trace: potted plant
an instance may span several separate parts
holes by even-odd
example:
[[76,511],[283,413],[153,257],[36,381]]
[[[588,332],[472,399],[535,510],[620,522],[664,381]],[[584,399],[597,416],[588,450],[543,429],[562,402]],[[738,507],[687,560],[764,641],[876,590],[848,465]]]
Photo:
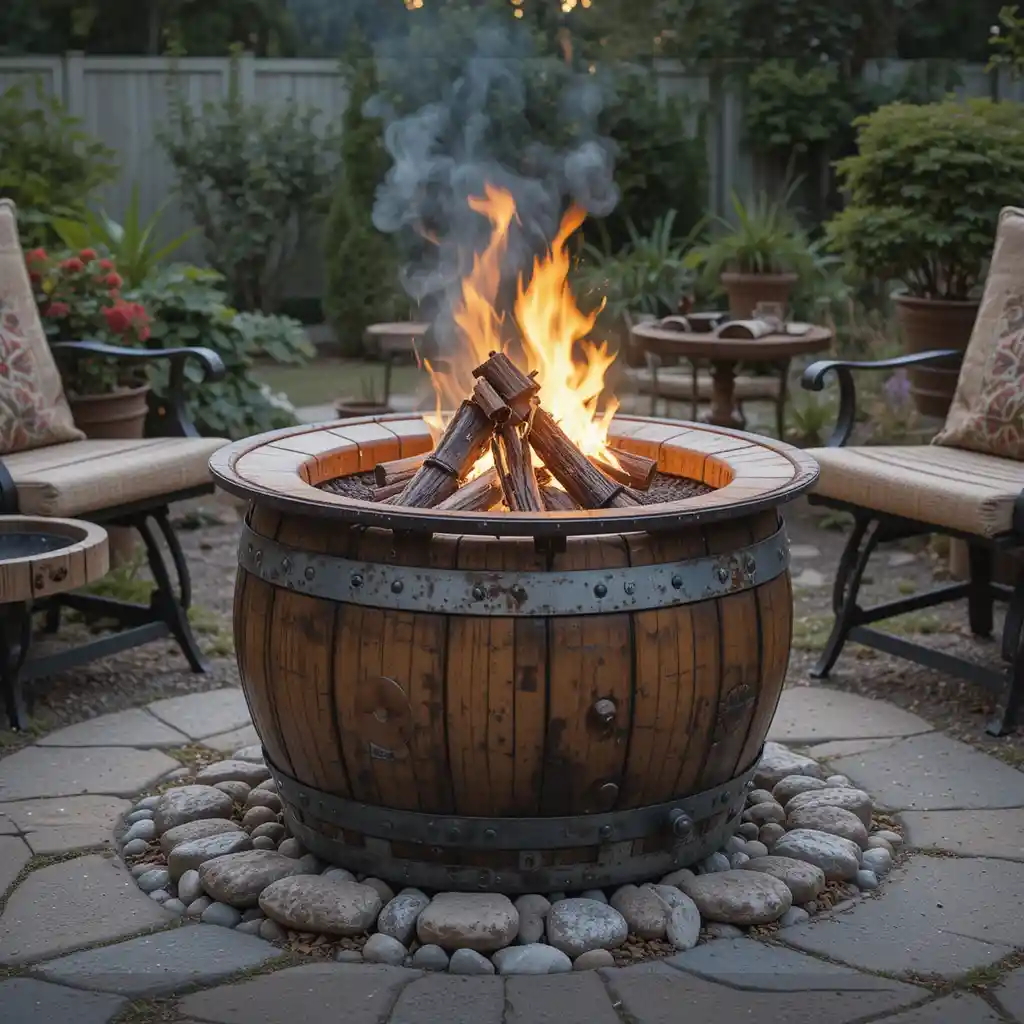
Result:
[[[52,257],[43,248],[28,252],[26,259],[44,329],[50,341],[97,340],[124,347],[141,346],[149,336],[149,319],[142,304],[127,301],[120,295],[123,282],[114,262],[89,248]],[[144,369],[115,360],[77,357],[60,361],[63,384],[76,423],[89,438],[142,438],[150,388]]]
[[[1024,171],[1024,112],[1018,102],[950,101],[925,105],[891,104],[857,120],[858,153],[840,162],[837,169],[847,194],[846,208],[828,224],[829,245],[864,276],[898,284],[893,296],[907,351],[966,348],[972,330],[1001,207],[1019,202]],[[911,371],[911,391],[919,413],[944,417],[956,386],[958,369],[926,369]]]
[[792,291],[800,279],[816,272],[817,265],[811,243],[791,212],[788,205],[797,183],[793,183],[782,197],[772,200],[764,191],[745,204],[735,193],[731,196],[736,222],[717,217],[718,231],[711,240],[691,252],[687,260],[689,266],[700,269],[703,285],[710,288],[720,287],[727,294],[730,315],[738,319],[749,319],[760,302],[787,306]]

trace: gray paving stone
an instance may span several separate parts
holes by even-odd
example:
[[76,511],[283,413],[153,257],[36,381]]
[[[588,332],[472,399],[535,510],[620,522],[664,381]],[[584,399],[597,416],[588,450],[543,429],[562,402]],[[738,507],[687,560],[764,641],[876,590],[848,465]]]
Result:
[[907,736],[931,731],[933,727],[919,717],[885,702],[819,686],[788,687],[783,692],[769,732],[769,740],[787,744],[806,744],[830,741]]
[[872,739],[868,738],[854,740],[841,740],[819,743],[809,746],[796,744],[795,746],[803,752],[819,760],[827,760],[862,753],[866,753],[890,747],[901,741],[900,737]]
[[1024,809],[1003,809],[999,810],[987,810],[903,812],[900,816],[910,847],[941,850],[965,856],[995,857],[1016,860],[1024,860]]
[[1024,966],[1012,972],[1004,978],[1001,985],[992,990],[992,994],[1007,1013],[1016,1021],[1024,1024]]
[[127,999],[107,994],[78,992],[29,978],[15,978],[0,982],[0,1019],[6,1024],[53,1024],[60,1021],[73,1021],[77,1024],[107,1024],[127,1003]]
[[259,745],[260,741],[253,724],[248,724],[240,728],[209,737],[203,740],[203,745],[222,753],[231,755],[236,751],[248,746]]
[[[736,988],[765,991],[790,992],[822,990],[829,991],[857,991],[882,987],[891,990],[894,983],[876,976],[861,973],[851,968],[829,963],[811,956],[784,947],[768,945],[748,937],[705,944],[665,961],[671,966]],[[905,985],[907,1001],[913,1001],[916,991]],[[923,998],[927,991],[917,989],[915,998]]]
[[514,976],[507,979],[505,1024],[620,1024],[620,1019],[613,1007],[607,990],[597,971],[549,976]]
[[188,738],[182,733],[172,728],[142,709],[132,709],[112,714],[104,715],[55,731],[38,741],[39,746],[74,747],[113,747],[122,746],[142,748],[167,747],[178,747],[188,742]]
[[280,955],[280,950],[259,938],[211,925],[191,924],[182,927],[72,954],[47,963],[36,970],[37,975],[47,980],[77,988],[116,993],[136,998],[166,994],[186,986],[213,983],[240,971],[259,967]]
[[486,1024],[502,1024],[505,1001],[504,982],[496,976],[486,977],[456,976],[441,974],[432,974],[417,979],[402,990],[387,1024]]
[[925,1005],[885,1018],[884,1024],[1002,1024],[1002,1019],[981,999],[975,995],[956,994],[930,1002]]
[[31,851],[22,838],[15,836],[1,836],[0,841],[0,895],[5,893],[31,858]]
[[117,940],[169,924],[177,919],[140,891],[129,871],[119,862],[97,853],[40,868],[23,880],[10,896],[0,919],[0,964],[16,964],[55,956],[98,942]]
[[0,835],[14,835],[19,834],[21,830],[14,823],[9,816],[0,811]]
[[34,854],[54,854],[111,843],[113,838],[113,830],[118,820],[132,806],[129,800],[113,797],[88,795],[84,796],[34,799],[0,805],[0,815],[11,821],[24,835]]
[[21,750],[0,761],[0,801],[5,802],[38,798],[90,794],[130,796],[151,785],[180,764],[167,755],[155,750],[142,751],[123,747],[66,748],[32,746]]
[[618,1008],[621,1016],[637,1024],[678,1024],[682,1021],[783,1021],[787,1024],[843,1024],[902,1008],[910,1003],[908,993],[919,999],[921,990],[880,979],[880,987],[858,992],[855,998],[832,991],[818,990],[794,992],[741,990],[714,983],[662,964],[651,964],[603,972],[613,995],[621,1004]]
[[233,985],[226,985],[188,996],[179,1002],[180,1013],[213,1024],[294,1024],[298,1021],[338,1021],[347,1024],[378,1024],[386,1019],[401,990],[421,976],[420,972],[404,968],[369,965],[318,963],[282,970]]
[[890,747],[867,754],[835,759],[831,763],[835,771],[846,775],[872,795],[877,803],[892,809],[909,810],[974,809],[1024,807],[1024,773],[943,734],[933,733],[908,738]]
[[915,856],[906,867],[891,872],[882,898],[862,900],[832,921],[792,927],[778,934],[779,941],[864,969],[952,976],[993,963],[1008,954],[1012,947],[1024,945],[1024,916],[1020,911],[1020,899],[1007,897],[1024,891],[1024,865],[1000,860]]
[[147,706],[147,710],[162,721],[193,739],[203,739],[241,728],[251,723],[250,715],[242,691],[234,686],[216,690],[160,700]]

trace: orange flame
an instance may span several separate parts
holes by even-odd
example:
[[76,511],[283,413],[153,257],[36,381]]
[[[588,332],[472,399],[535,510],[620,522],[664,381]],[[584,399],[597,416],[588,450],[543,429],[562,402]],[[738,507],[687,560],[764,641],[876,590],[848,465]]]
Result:
[[[599,346],[585,339],[594,326],[597,314],[583,314],[577,305],[567,282],[570,270],[569,239],[584,221],[584,211],[572,207],[565,215],[549,252],[535,261],[528,285],[520,276],[514,312],[529,372],[537,371],[541,403],[582,452],[616,461],[606,447],[607,432],[619,403],[607,397],[604,410],[599,410],[606,374],[615,357],[602,342]],[[471,197],[469,206],[489,219],[493,230],[486,248],[474,257],[472,270],[463,281],[461,301],[453,313],[462,345],[444,373],[425,363],[437,395],[437,411],[425,420],[438,437],[443,427],[442,407],[454,408],[471,393],[474,382],[471,371],[493,352],[506,349],[502,342],[502,319],[495,307],[501,279],[501,268],[516,210],[512,194],[487,184],[484,197]],[[474,466],[473,477],[492,463],[489,453]]]

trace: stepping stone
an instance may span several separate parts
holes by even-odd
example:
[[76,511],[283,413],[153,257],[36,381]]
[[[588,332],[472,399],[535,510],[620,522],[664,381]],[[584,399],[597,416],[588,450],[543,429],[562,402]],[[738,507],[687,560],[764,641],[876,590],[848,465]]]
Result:
[[161,700],[148,705],[147,710],[162,721],[193,739],[203,739],[241,728],[251,724],[251,717],[241,690],[235,686],[221,689]]
[[814,745],[806,751],[815,759],[828,760],[863,753],[867,753],[892,746],[902,741],[902,736],[876,739],[867,738],[856,740],[837,740]]
[[203,739],[202,745],[224,754],[229,755],[245,747],[259,745],[260,741],[254,726],[250,723],[239,728]]
[[[575,1024],[580,1021],[589,1024],[620,1024],[620,1019],[612,1005],[611,1000],[599,975],[595,971],[551,976],[509,977],[506,982],[507,1009],[504,1024]],[[687,1014],[683,1018],[676,1007],[676,1024],[685,1019],[695,1021],[701,1019]]]
[[66,748],[33,746],[23,749],[0,761],[0,801],[4,802],[47,797],[99,794],[128,797],[151,786],[169,772],[179,767],[179,763],[161,752],[118,747]]
[[137,748],[178,747],[188,743],[188,737],[172,728],[142,709],[132,709],[116,713],[101,716],[57,730],[37,742],[41,746],[74,747],[133,747]]
[[914,1009],[886,1018],[885,1024],[965,1024],[1002,1024],[1002,1019],[979,997],[960,993],[945,997]]
[[606,978],[622,1018],[646,1024],[680,1024],[680,1020],[699,1021],[778,1021],[790,1024],[841,1024],[882,1015],[918,1001],[927,994],[927,990],[881,978],[874,978],[872,986],[857,990],[855,998],[843,997],[832,988],[792,990],[778,989],[773,978],[769,978],[764,989],[738,988],[714,982],[659,963],[607,971]]
[[[187,996],[178,1003],[178,1010],[184,1017],[194,1017],[210,1024],[294,1024],[298,1021],[342,1021],[346,1024],[378,1024],[386,1019],[400,991],[423,975],[410,969],[376,965],[315,963],[275,972],[235,984],[229,984]],[[478,1024],[492,1024],[488,1020]]]
[[9,1024],[31,1024],[66,1020],[81,1024],[107,1024],[127,1005],[127,1000],[118,996],[89,992],[79,992],[29,978],[15,978],[0,982],[0,1012]]
[[917,716],[888,703],[818,686],[787,687],[783,692],[769,732],[769,740],[789,744],[808,744],[828,741],[907,736],[932,731],[932,726]]
[[1007,1013],[1017,1021],[1024,1022],[1024,968],[1019,968],[1004,978],[999,986],[990,991]]
[[36,972],[47,980],[77,988],[123,994],[134,999],[167,994],[186,986],[210,984],[240,971],[257,968],[281,955],[281,951],[264,940],[211,925],[200,924],[187,926],[77,953],[46,963]]
[[813,924],[791,927],[778,935],[785,944],[866,970],[954,975],[989,965],[1009,954],[1014,947],[1024,946],[1024,924],[1017,900],[1007,899],[1007,894],[1024,892],[1024,865],[1007,861],[916,856],[902,869],[891,872],[882,899],[865,899],[824,926]]
[[423,1024],[427,1022],[442,1021],[446,1024],[501,1024],[505,1001],[504,982],[496,976],[486,977],[454,976],[441,974],[419,978],[403,989],[387,1024]]
[[934,811],[905,811],[900,816],[911,848],[935,849],[963,856],[988,857],[1024,861],[1024,808],[998,810]]
[[911,737],[890,747],[868,754],[841,758],[831,763],[835,771],[846,775],[872,795],[878,805],[892,809],[921,811],[953,809],[1024,808],[1024,773],[943,734],[933,733]]
[[115,941],[168,925],[176,920],[175,916],[165,911],[139,889],[127,868],[110,858],[94,854],[40,868],[23,880],[8,899],[0,923],[0,964],[18,964],[59,955],[94,943]]
[[810,568],[805,568],[796,576],[792,580],[793,586],[797,588],[820,588],[829,585],[829,580],[824,574],[817,570]]
[[112,797],[87,795],[49,799],[43,798],[0,805],[0,820],[8,820],[21,831],[34,854],[57,854],[88,847],[103,845],[112,842],[113,831],[118,821],[132,806],[128,800]]
[[2,896],[13,883],[32,856],[31,851],[22,838],[15,836],[2,836],[0,840],[0,896]]

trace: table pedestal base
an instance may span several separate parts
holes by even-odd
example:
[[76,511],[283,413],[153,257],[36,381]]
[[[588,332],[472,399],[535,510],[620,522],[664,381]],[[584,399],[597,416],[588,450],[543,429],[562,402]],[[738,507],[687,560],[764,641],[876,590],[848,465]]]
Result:
[[736,429],[743,429],[747,426],[745,418],[736,404],[734,389],[736,364],[731,362],[714,362],[711,369],[712,383],[712,392],[709,412],[701,420],[712,425]]

